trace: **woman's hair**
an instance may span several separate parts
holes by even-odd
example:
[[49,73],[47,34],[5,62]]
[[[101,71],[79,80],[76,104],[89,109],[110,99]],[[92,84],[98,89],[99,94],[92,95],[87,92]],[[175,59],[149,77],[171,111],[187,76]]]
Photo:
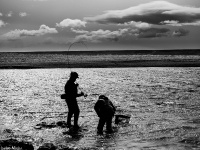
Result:
[[70,78],[78,78],[78,73],[76,72],[71,72],[70,74]]

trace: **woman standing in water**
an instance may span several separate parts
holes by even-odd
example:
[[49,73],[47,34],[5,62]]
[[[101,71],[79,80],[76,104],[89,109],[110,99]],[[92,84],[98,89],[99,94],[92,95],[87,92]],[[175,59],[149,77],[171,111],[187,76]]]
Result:
[[74,128],[79,128],[78,123],[79,114],[80,112],[76,97],[84,96],[84,94],[82,91],[79,95],[78,92],[78,84],[76,83],[75,82],[78,77],[78,73],[74,72],[71,72],[69,80],[66,82],[65,87],[65,100],[67,104],[68,108],[67,126],[67,127],[71,127],[72,126],[71,123],[71,119],[74,114]]

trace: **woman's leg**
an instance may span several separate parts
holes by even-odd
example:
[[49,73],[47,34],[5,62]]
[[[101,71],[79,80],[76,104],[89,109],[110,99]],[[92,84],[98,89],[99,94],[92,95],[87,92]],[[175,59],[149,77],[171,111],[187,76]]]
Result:
[[74,110],[74,126],[77,127],[78,127],[78,122],[80,111],[79,106],[78,108],[78,104],[75,104],[73,108]]

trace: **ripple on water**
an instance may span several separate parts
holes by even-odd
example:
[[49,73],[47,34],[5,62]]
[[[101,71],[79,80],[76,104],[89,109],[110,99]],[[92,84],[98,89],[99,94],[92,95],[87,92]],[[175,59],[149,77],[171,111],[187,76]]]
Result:
[[[71,70],[67,69],[55,69],[7,70],[1,70],[0,83],[0,95],[2,96],[0,102],[0,119],[2,120],[0,124],[1,130],[0,139],[7,138],[30,139],[36,149],[46,143],[52,143],[57,147],[65,147],[70,146],[79,148],[83,147],[102,149],[152,149],[157,150],[178,149],[185,150],[189,147],[199,147],[199,128],[200,102],[199,100],[200,94],[198,86],[200,70],[198,67],[192,68],[160,68],[153,67],[149,68],[96,68],[72,69],[78,72],[80,77],[78,81],[85,93],[89,93],[87,98],[77,98],[81,112],[79,122],[82,127],[87,129],[73,135],[65,134],[69,130],[63,126],[67,118],[67,114],[68,110],[65,101],[61,100],[60,96],[64,91],[64,85]],[[130,122],[121,122],[121,124],[112,124],[116,127],[116,131],[112,134],[105,134],[102,136],[96,135],[96,129],[98,122],[98,118],[93,108],[99,94],[105,94],[110,98],[117,107],[117,115],[131,115]],[[12,131],[10,133],[4,131]]]

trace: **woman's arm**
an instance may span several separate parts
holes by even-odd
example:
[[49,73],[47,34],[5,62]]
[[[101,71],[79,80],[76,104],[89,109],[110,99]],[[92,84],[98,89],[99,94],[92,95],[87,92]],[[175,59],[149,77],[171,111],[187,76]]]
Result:
[[82,91],[79,95],[78,92],[76,97],[84,96],[85,95]]

